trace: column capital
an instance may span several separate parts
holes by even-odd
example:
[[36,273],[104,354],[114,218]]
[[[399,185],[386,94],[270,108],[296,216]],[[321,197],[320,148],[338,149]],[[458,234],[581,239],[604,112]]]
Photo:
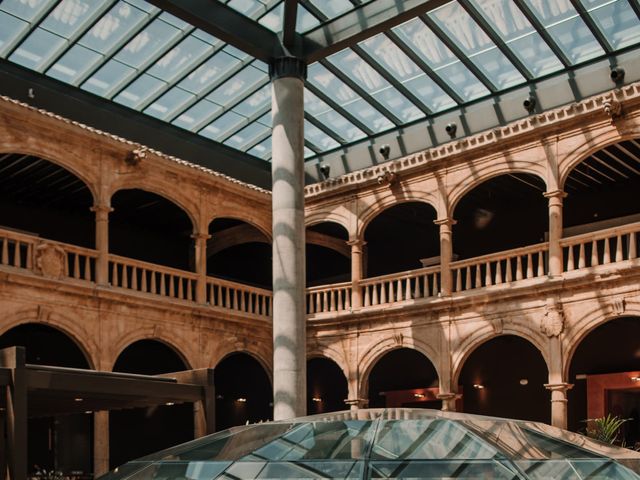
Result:
[[545,389],[549,390],[552,392],[560,392],[565,393],[569,390],[571,390],[574,386],[574,384],[567,383],[565,382],[560,382],[562,383],[548,384],[544,384]]
[[212,235],[211,235],[207,233],[193,233],[189,236],[193,239],[196,240],[208,240],[212,238]]
[[354,399],[345,399],[344,402],[347,405],[358,408],[364,408],[368,407],[369,399],[360,398],[356,398]]
[[451,400],[456,399],[461,397],[459,394],[450,392],[441,392],[443,393],[438,393],[436,396],[437,399],[446,401],[447,400]]
[[95,213],[108,213],[106,214],[113,212],[114,210],[111,206],[107,205],[95,205],[91,207],[90,206],[90,211],[94,212]]
[[352,247],[362,247],[366,245],[368,243],[365,241],[360,239],[356,239],[354,240],[350,240],[346,241],[346,244]]
[[307,76],[307,63],[302,59],[291,56],[280,57],[272,58],[269,63],[269,76],[271,81],[287,77],[291,77],[305,80]]
[[558,189],[550,191],[548,191],[543,193],[543,196],[550,199],[553,198],[557,198],[561,199],[566,198],[568,194],[565,191]]
[[450,217],[447,217],[443,218],[437,219],[433,221],[434,224],[442,226],[442,225],[451,226],[457,224],[457,220],[454,219]]

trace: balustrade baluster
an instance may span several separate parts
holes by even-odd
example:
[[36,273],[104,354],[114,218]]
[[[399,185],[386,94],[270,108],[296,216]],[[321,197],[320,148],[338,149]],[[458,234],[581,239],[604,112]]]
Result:
[[26,260],[26,267],[29,271],[33,269],[33,248],[34,248],[33,244],[29,243],[28,245],[27,243]]
[[610,255],[610,239],[608,238],[604,238],[604,248],[603,261],[603,265],[608,264],[611,262]]
[[264,316],[268,315],[267,314],[266,312],[267,304],[267,297],[263,295],[262,297],[261,295],[261,311],[260,313]]
[[336,290],[336,294],[337,298],[336,297],[337,303],[336,307],[338,312],[343,310],[343,305],[342,290]]
[[[407,300],[411,299],[411,281],[412,281],[411,277],[407,277],[405,283],[405,299]],[[415,281],[417,282],[417,276]]]
[[246,312],[246,305],[245,298],[246,292],[241,290],[239,291],[240,301],[240,305],[239,310],[244,312],[245,310]]
[[574,261],[573,246],[569,244],[568,248],[567,257],[567,266],[566,271],[573,271],[574,269]]
[[225,301],[223,306],[230,309],[232,308],[231,303],[231,296],[229,287],[224,287],[225,295]]
[[533,271],[533,263],[532,254],[528,252],[527,257],[527,265],[525,278],[527,279],[532,278],[536,275]]
[[121,287],[127,289],[128,287],[128,267],[126,264],[122,264],[122,272]]
[[[84,266],[85,267],[84,272],[84,280],[91,281],[92,281],[91,274],[91,257],[87,256],[84,257],[85,261]],[[31,257],[31,255],[28,256]]]
[[238,291],[239,290],[235,289],[233,291],[233,306],[230,308],[237,310],[239,309],[239,304]]
[[458,292],[461,291],[462,287],[462,269],[456,269],[452,271],[455,276],[455,281],[454,292]]
[[215,294],[216,292],[212,283],[208,283],[208,289],[209,295],[207,300],[210,305],[215,306],[216,304],[216,299]]
[[117,263],[114,261],[112,264],[112,277],[111,281],[113,286],[115,287],[119,287],[118,274],[118,270]]
[[538,260],[537,277],[541,277],[545,275],[544,264],[544,255],[542,251],[538,253]]
[[193,282],[191,279],[187,279],[187,300],[192,301],[193,299]]
[[329,311],[335,311],[336,309],[336,305],[335,290],[331,290],[330,295],[330,300]]
[[161,272],[160,273],[160,295],[165,296],[166,296],[167,292],[166,291],[166,283],[165,274]]
[[137,270],[137,267],[135,266],[132,267],[131,288],[136,291],[138,290]]
[[584,243],[580,243],[579,247],[578,258],[578,269],[580,269],[585,268],[586,264],[586,260],[585,245]]
[[479,264],[475,266],[475,278],[473,288],[478,288],[482,287],[482,285],[481,268]]
[[384,281],[380,283],[380,289],[381,287],[380,294],[380,304],[384,304],[387,303],[387,290],[385,282]]
[[150,275],[150,289],[151,293],[155,294],[159,293],[157,291],[157,285],[156,272],[152,270],[149,271]]
[[623,261],[622,237],[619,233],[616,238],[616,243],[615,260],[613,261],[618,262]]
[[147,287],[147,271],[144,267],[140,270],[141,280],[140,291],[144,292],[148,292]]
[[523,279],[523,270],[522,257],[523,256],[519,255],[516,258],[516,273],[515,277],[516,281],[519,281]]
[[9,264],[9,260],[8,245],[9,241],[7,238],[3,238],[2,241],[2,248],[1,261],[3,265],[7,265]]
[[328,296],[328,292],[325,290],[322,295],[322,303],[321,301],[322,307],[322,312],[327,312],[328,310],[328,303],[329,301]]
[[73,278],[78,279],[80,279],[79,256],[77,253],[71,252],[70,252],[68,255],[73,263]]
[[322,292],[315,292],[314,296],[315,298],[315,302],[316,306],[315,311],[318,313],[322,312]]
[[346,310],[350,310],[351,308],[351,290],[350,288],[346,288],[345,290],[344,288],[344,298],[345,296],[344,309]]
[[396,289],[396,301],[400,302],[404,300],[403,296],[402,279],[398,279],[397,281],[395,291]]
[[513,257],[511,258],[507,258],[506,261],[506,277],[505,281],[510,284],[513,280],[512,275],[512,263]]
[[388,292],[388,302],[393,304],[396,300],[395,287],[395,282],[392,280],[387,283],[389,289]]
[[[21,257],[21,242],[17,241],[15,243],[14,259],[13,266],[16,267],[20,268],[22,264]],[[68,267],[65,261],[65,269],[66,267],[65,275],[68,275]]]
[[486,262],[485,267],[485,282],[484,286],[491,286],[492,282],[492,273],[491,266],[490,262]]
[[433,296],[438,296],[439,292],[440,292],[438,284],[439,273],[437,272],[436,272],[432,274],[433,276],[433,288],[432,293],[433,291]]
[[184,292],[183,279],[179,277],[177,277],[178,287],[178,298],[182,299],[186,298],[184,296]]
[[429,280],[429,274],[425,274],[424,276],[423,274],[423,297],[426,298],[430,296],[430,294],[429,287],[430,289]]
[[629,259],[635,259],[637,256],[637,243],[636,232],[632,232],[630,233],[629,242]]
[[374,283],[375,284],[371,284],[372,292],[371,304],[372,306],[379,305],[378,290],[378,285]]
[[370,293],[370,289],[368,285],[365,285],[364,288],[364,306],[367,307],[371,305]]
[[169,283],[168,296],[171,297],[175,297],[175,293],[174,276],[173,274],[167,274],[169,277]]
[[501,260],[496,261],[496,265],[495,284],[497,285],[502,283],[502,271]]
[[599,265],[598,250],[597,240],[593,240],[592,243],[591,266],[590,264],[591,267]]
[[413,298],[417,299],[422,297],[421,296],[420,287],[420,283],[421,277],[416,277],[414,281],[414,285]]

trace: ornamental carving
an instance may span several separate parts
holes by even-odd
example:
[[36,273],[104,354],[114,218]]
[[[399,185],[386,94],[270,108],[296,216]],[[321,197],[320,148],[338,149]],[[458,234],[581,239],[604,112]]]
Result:
[[546,311],[541,323],[541,331],[550,338],[559,336],[564,329],[564,313],[560,304],[555,302],[546,305]]
[[65,275],[65,263],[66,255],[63,249],[59,246],[48,243],[42,243],[35,248],[35,263],[36,271],[43,276],[55,279],[62,279]]

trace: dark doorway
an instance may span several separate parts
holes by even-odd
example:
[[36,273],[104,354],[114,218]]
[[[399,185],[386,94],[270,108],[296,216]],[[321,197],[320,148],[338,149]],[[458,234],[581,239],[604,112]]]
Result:
[[339,411],[348,409],[344,401],[348,398],[348,389],[347,380],[344,374],[338,365],[333,361],[327,358],[313,358],[307,361],[307,412],[309,415],[313,414]]
[[[175,405],[167,405],[110,412],[109,417],[110,443],[110,469],[119,466],[127,461],[194,439],[194,424],[193,403]],[[180,371],[188,369],[184,362],[173,349],[156,340],[141,340],[130,345],[119,355],[113,370],[117,372],[151,375]]]
[[335,222],[324,222],[307,227],[306,232],[306,279],[308,287],[338,283],[350,281],[351,271],[350,247],[347,243],[348,233],[345,228]]
[[535,346],[523,338],[512,335],[504,335],[487,341],[474,350],[464,363],[459,379],[459,384],[464,392],[463,403],[465,412],[469,413],[550,423],[550,394],[543,385],[548,383],[548,370],[542,354]]

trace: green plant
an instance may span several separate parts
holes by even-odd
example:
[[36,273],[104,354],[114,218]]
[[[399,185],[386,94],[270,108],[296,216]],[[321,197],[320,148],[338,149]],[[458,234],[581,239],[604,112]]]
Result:
[[630,419],[624,419],[614,415],[607,414],[607,416],[598,418],[584,420],[587,422],[586,433],[588,437],[610,444],[615,444],[618,440],[619,431],[623,424]]

